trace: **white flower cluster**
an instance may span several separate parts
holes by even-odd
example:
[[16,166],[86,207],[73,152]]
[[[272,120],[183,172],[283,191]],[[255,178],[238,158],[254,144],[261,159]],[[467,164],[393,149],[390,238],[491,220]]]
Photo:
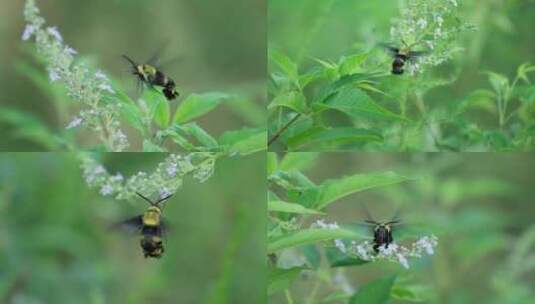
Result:
[[[119,173],[112,175],[99,163],[95,159],[85,153],[81,158],[84,179],[90,187],[99,188],[99,193],[104,196],[114,196],[118,199],[128,199],[134,196],[136,191],[148,196],[157,195],[162,198],[174,193],[182,184],[183,178],[190,173],[195,178],[202,182],[209,178],[213,173],[216,160],[218,154],[212,153],[194,153],[183,156],[174,154],[169,155],[164,161],[158,164],[156,170],[151,174],[141,171],[126,179]],[[209,176],[206,172],[210,172]]]
[[22,40],[28,40],[35,37],[38,53],[43,56],[47,64],[47,70],[51,82],[58,82],[64,84],[70,97],[89,107],[83,110],[67,125],[67,130],[82,125],[100,133],[101,139],[110,151],[121,151],[127,148],[129,144],[125,135],[120,129],[117,117],[119,103],[109,103],[110,97],[115,94],[110,81],[106,75],[101,71],[93,73],[83,64],[74,62],[74,56],[77,52],[63,42],[63,38],[56,27],[44,27],[45,21],[40,15],[34,0],[26,0],[24,14],[27,24],[22,35]]
[[407,73],[413,75],[423,70],[424,66],[436,66],[448,60],[459,49],[453,45],[454,41],[459,33],[464,30],[471,28],[469,24],[461,22],[456,16],[456,9],[458,5],[457,0],[404,0],[402,4],[399,18],[394,19],[390,31],[391,41],[403,47],[408,47],[412,50],[426,50],[426,54],[414,60],[407,62],[406,67]]
[[312,223],[310,227],[313,228],[327,229],[331,230],[338,229],[340,228],[338,224],[336,222],[330,223],[325,222],[323,219],[320,219],[313,223]]
[[337,244],[335,239],[335,246],[342,252],[366,261],[386,260],[398,263],[407,269],[410,267],[409,262],[409,258],[420,258],[426,255],[433,255],[435,248],[438,244],[438,238],[432,235],[422,237],[411,244],[409,248],[395,243],[392,243],[387,246],[383,245],[377,248],[379,252],[376,253],[373,247],[373,243],[369,241],[365,241],[361,243],[354,241],[346,245],[342,241],[344,250],[341,250],[340,244]]
[[[330,223],[325,222],[323,219],[320,219],[310,225],[311,228],[316,228],[332,230],[340,228],[338,224],[336,222]],[[341,252],[346,253],[347,251],[346,247],[344,243],[341,239],[335,239],[334,242],[335,245]]]

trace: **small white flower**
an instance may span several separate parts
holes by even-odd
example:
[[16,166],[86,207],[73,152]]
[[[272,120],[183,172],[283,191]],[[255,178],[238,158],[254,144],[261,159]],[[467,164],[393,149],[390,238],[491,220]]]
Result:
[[342,240],[340,239],[335,239],[334,241],[335,247],[343,253],[346,253],[347,252],[346,247]]
[[97,86],[101,91],[106,91],[112,94],[116,93],[115,92],[111,86],[108,84],[102,83]]
[[123,181],[124,178],[121,173],[117,173],[117,174],[109,178],[113,182],[119,182]]
[[36,29],[33,25],[27,24],[22,35],[22,39],[23,41],[27,41],[31,36],[34,32],[35,34]]
[[57,28],[58,27],[48,27],[47,29],[47,33],[54,37],[58,42],[62,42],[63,40],[63,39]]
[[113,193],[113,187],[111,185],[107,184],[105,184],[105,185],[101,187],[100,192],[101,195],[106,196],[112,193]]
[[439,15],[438,14],[435,18],[436,21],[439,25],[440,26],[442,25],[444,21],[443,18]]
[[417,25],[422,29],[424,29],[427,25],[427,21],[425,19],[421,18],[417,21]]
[[404,268],[409,269],[409,265],[408,261],[405,256],[399,253],[397,253],[396,256],[399,262]]
[[77,116],[76,115],[66,127],[66,129],[69,129],[74,128],[78,126],[82,123],[83,119]]
[[108,81],[108,79],[107,75],[100,70],[96,70],[98,71],[95,74],[95,78],[96,78],[103,81]]
[[68,55],[73,55],[77,54],[77,51],[68,46],[67,45],[64,49],[64,53]]
[[48,68],[48,72],[50,80],[53,82],[57,81],[61,79],[61,77],[57,70],[57,69],[52,68]]
[[330,223],[326,223],[323,219],[319,219],[310,226],[314,227],[318,227],[322,229],[326,229],[330,230],[339,229],[339,227],[337,223],[336,222]]
[[167,174],[171,177],[172,177],[176,176],[177,171],[178,171],[176,163],[171,163],[166,169]]
[[160,199],[162,199],[166,197],[167,197],[173,193],[168,189],[165,187],[164,187],[159,190],[159,195]]
[[99,165],[95,167],[93,172],[94,174],[98,174],[105,173],[106,172],[104,167],[101,165]]
[[457,7],[458,4],[456,0],[449,0],[452,5],[456,7]]

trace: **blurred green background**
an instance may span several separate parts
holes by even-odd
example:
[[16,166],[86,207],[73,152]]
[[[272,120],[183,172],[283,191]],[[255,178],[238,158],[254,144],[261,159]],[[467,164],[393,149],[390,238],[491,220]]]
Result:
[[[535,292],[533,283],[535,278],[535,226],[534,222],[535,206],[532,201],[535,195],[533,170],[535,166],[535,155],[526,153],[507,154],[489,153],[424,153],[420,154],[356,153],[322,153],[314,161],[305,161],[310,157],[303,157],[303,173],[317,184],[332,179],[354,174],[391,171],[418,179],[397,185],[382,187],[345,197],[328,206],[323,218],[327,223],[336,222],[341,226],[362,223],[367,217],[363,207],[367,207],[375,220],[380,221],[390,220],[399,208],[403,226],[394,230],[394,240],[404,245],[412,242],[415,236],[434,234],[439,238],[437,250],[434,256],[410,260],[411,268],[407,271],[398,264],[386,262],[371,263],[350,267],[330,268],[332,284],[340,289],[351,288],[354,292],[365,283],[397,273],[397,282],[409,287],[425,303],[447,303],[451,304],[472,303],[533,303]],[[307,299],[315,282],[314,275],[305,272],[292,286],[291,291],[295,299]],[[288,303],[280,292],[271,303]],[[392,303],[413,303],[393,299]],[[315,299],[323,299],[327,294],[320,294]],[[325,278],[327,274],[317,271],[320,277]],[[322,291],[330,289],[325,283]]]
[[[354,53],[358,49],[374,47],[378,43],[390,40],[391,19],[399,16],[397,0],[370,1],[348,0],[328,0],[324,1],[304,0],[270,0],[268,11],[268,43],[270,47],[281,51],[306,67],[315,64],[313,58],[337,60],[340,56]],[[464,0],[458,1],[462,18],[476,26],[478,31],[465,33],[459,43],[467,51],[459,53],[455,62],[463,64],[462,75],[450,90],[439,92],[448,96],[458,96],[466,91],[486,84],[486,76],[478,74],[482,70],[492,70],[512,76],[521,63],[534,60],[535,44],[532,38],[532,30],[535,23],[534,19],[535,1],[531,0]]]
[[[240,96],[236,102],[219,108],[198,121],[210,134],[219,135],[226,130],[241,128],[245,125],[259,126],[265,123],[264,109],[266,64],[266,7],[265,0],[224,0],[218,1],[200,0],[160,0],[156,2],[136,0],[109,0],[83,1],[55,0],[51,1],[36,1],[48,26],[57,26],[66,43],[78,51],[79,56],[89,60],[126,88],[131,97],[136,97],[135,82],[128,68],[128,64],[120,56],[125,53],[140,61],[147,60],[160,49],[165,48],[160,62],[175,61],[163,67],[163,71],[175,80],[182,98],[192,93],[219,91]],[[76,112],[70,99],[62,94],[56,96],[45,83],[45,90],[20,72],[25,69],[22,63],[32,63],[32,58],[21,48],[32,46],[31,42],[21,42],[21,36],[25,26],[23,15],[23,1],[0,0],[0,105],[20,110],[46,122],[50,129],[61,132]],[[0,150],[13,151],[24,151],[45,150],[41,146],[33,142],[13,137],[7,137],[0,145]],[[12,134],[11,126],[0,122],[0,128]],[[69,113],[64,113],[66,103],[70,105]]]
[[[109,226],[113,223],[141,213],[148,207],[144,201],[116,201],[110,198],[99,196],[98,189],[89,189],[82,177],[79,163],[74,154],[60,153],[1,153],[0,158],[0,303],[141,303],[265,303],[265,228],[263,217],[266,211],[264,174],[266,161],[264,155],[225,159],[221,159],[216,165],[214,176],[202,184],[189,177],[164,208],[164,215],[170,223],[171,229],[167,236],[166,253],[160,260],[143,258],[138,237],[110,231]],[[151,172],[167,155],[158,153],[115,153],[96,155],[111,173],[122,172],[126,177],[140,171]]]

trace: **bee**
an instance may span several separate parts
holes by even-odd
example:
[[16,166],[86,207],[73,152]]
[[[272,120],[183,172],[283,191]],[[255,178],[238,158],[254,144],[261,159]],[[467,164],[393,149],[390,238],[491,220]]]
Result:
[[175,82],[156,67],[149,63],[141,64],[136,62],[126,55],[122,55],[132,66],[132,73],[137,76],[140,81],[150,86],[151,87],[158,86],[163,88],[162,91],[165,96],[168,100],[172,100],[179,96],[176,86]]
[[373,246],[374,251],[377,253],[379,252],[378,248],[384,245],[385,249],[389,247],[387,246],[393,242],[392,229],[393,225],[399,224],[399,220],[394,220],[382,223],[377,222],[372,220],[366,220],[365,222],[369,224],[374,225],[374,230],[373,228],[374,233]]
[[396,218],[398,218],[399,212],[399,208],[393,217],[393,219],[387,222],[378,222],[373,220],[367,208],[364,207],[364,211],[366,214],[367,218],[364,222],[369,225],[373,225],[373,248],[376,253],[380,252],[379,251],[379,247],[384,246],[386,248],[394,241],[392,233],[393,227],[400,224],[400,220]]
[[412,47],[408,46],[402,47],[402,48],[390,45],[384,44],[383,45],[387,50],[393,58],[392,67],[392,71],[391,69],[392,74],[396,75],[400,75],[404,73],[404,66],[407,61],[412,61],[421,56],[427,53],[423,51],[413,51],[409,49]]
[[165,252],[162,239],[167,229],[167,225],[162,217],[162,211],[160,204],[170,198],[172,194],[155,201],[149,199],[136,191],[136,194],[148,202],[150,206],[147,209],[143,214],[139,215],[123,221],[117,224],[119,227],[140,233],[141,238],[140,243],[145,258],[149,257],[154,258],[160,258]]

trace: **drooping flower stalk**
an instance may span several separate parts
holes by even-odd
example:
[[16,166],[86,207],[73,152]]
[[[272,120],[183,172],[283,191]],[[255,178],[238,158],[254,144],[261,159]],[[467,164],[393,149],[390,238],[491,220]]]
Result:
[[120,104],[116,101],[115,92],[108,77],[101,71],[92,72],[85,64],[75,62],[76,51],[64,43],[62,36],[56,27],[45,27],[45,19],[39,15],[39,11],[34,0],[26,0],[24,15],[27,24],[21,38],[25,41],[34,38],[38,52],[45,60],[50,81],[63,84],[67,90],[68,96],[86,106],[72,120],[67,126],[68,129],[83,126],[97,132],[100,140],[109,151],[122,151],[127,148],[129,144],[126,136],[120,128],[120,124],[117,118]]
[[216,161],[221,155],[217,153],[203,153],[199,152],[185,155],[171,154],[163,161],[157,165],[155,171],[151,173],[141,171],[130,177],[126,178],[120,173],[111,174],[96,160],[89,154],[81,154],[81,167],[83,171],[83,176],[86,182],[90,187],[99,189],[99,193],[104,196],[113,196],[117,199],[129,199],[135,196],[137,191],[147,196],[157,196],[161,198],[169,195],[175,193],[182,184],[184,177],[190,175],[200,182],[203,182],[213,175]]

